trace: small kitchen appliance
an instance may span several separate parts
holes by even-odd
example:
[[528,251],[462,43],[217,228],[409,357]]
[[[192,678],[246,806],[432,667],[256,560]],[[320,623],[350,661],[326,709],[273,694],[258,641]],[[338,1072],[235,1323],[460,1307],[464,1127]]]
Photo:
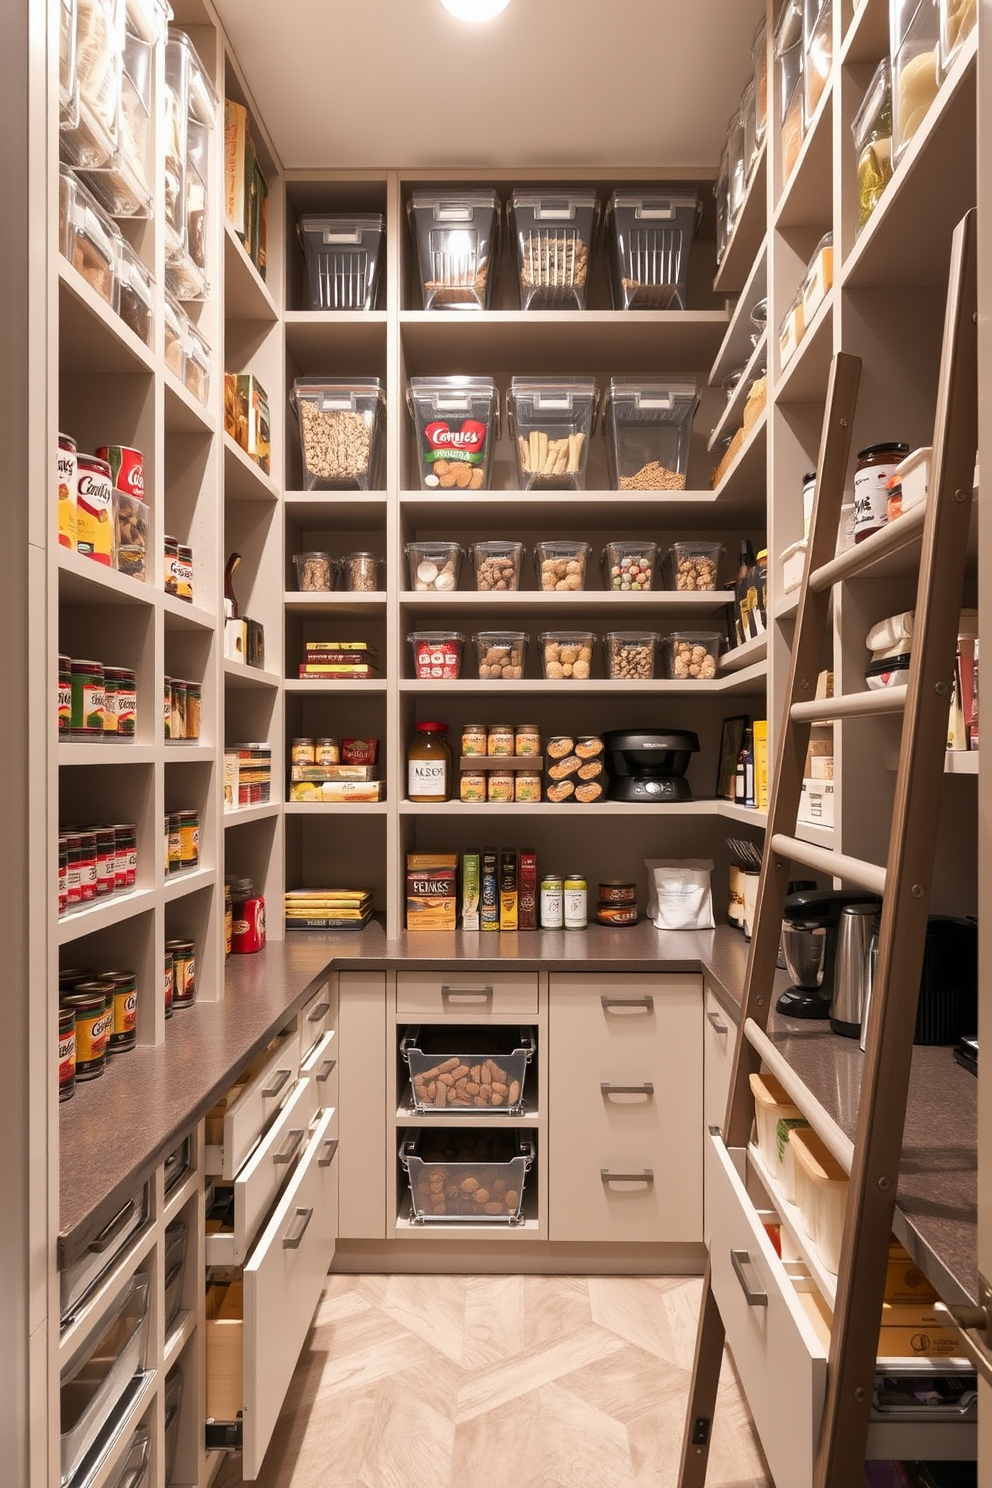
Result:
[[777,1009],[786,1016],[797,1018],[828,1018],[836,991],[838,931],[843,910],[846,905],[870,905],[877,914],[882,905],[875,896],[855,891],[814,889],[795,892],[786,897],[783,910],[782,949],[792,986],[778,998]]
[[606,764],[609,777],[607,799],[625,802],[679,802],[692,800],[692,791],[685,776],[692,754],[699,751],[698,736],[689,730],[645,729],[608,731],[603,736]]

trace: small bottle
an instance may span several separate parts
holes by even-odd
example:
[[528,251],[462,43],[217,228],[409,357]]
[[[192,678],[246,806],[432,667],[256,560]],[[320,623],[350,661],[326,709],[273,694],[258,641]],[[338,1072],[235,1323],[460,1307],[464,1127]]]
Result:
[[451,777],[451,752],[446,738],[447,724],[435,721],[417,723],[415,736],[408,749],[408,800],[419,803],[440,803],[449,800]]
[[744,806],[755,806],[753,732],[751,725],[747,725],[744,730],[741,748],[738,758],[735,779],[735,803]]
[[541,877],[539,893],[539,920],[541,929],[561,929],[563,925],[563,880],[558,874],[546,873]]

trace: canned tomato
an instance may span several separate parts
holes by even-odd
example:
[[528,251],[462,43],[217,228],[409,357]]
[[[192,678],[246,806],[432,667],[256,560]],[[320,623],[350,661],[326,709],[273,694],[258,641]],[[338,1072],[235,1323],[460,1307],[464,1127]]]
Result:
[[57,726],[59,740],[68,739],[71,729],[72,693],[72,675],[70,658],[59,654],[58,661],[57,713]]
[[97,848],[95,835],[91,832],[82,832],[78,834],[80,887],[80,903],[92,902],[97,896]]
[[76,1080],[84,1080],[98,1077],[104,1072],[112,1015],[110,1010],[111,984],[98,980],[78,983],[72,993],[61,999],[61,1005],[73,1009],[75,1020]]
[[565,929],[578,929],[587,927],[587,882],[582,876],[573,874],[565,877],[563,881],[563,917]]
[[112,1024],[108,1042],[108,1054],[113,1054],[131,1049],[136,1045],[137,994],[135,973],[130,971],[112,970],[99,973],[100,980],[112,984]]
[[75,1032],[75,1009],[70,1006],[60,1006],[58,1017],[58,1052],[57,1063],[59,1100],[64,1101],[74,1094],[76,1081]]
[[540,898],[539,904],[540,928],[545,929],[559,929],[563,927],[563,880],[559,875],[545,874],[541,879],[539,892]]
[[113,893],[115,886],[115,863],[116,855],[114,828],[99,827],[94,832],[96,851],[96,896],[101,897]]
[[73,659],[70,665],[70,731],[73,738],[99,740],[103,738],[105,697],[104,686],[104,668],[100,661]]
[[109,465],[114,488],[143,502],[145,498],[144,491],[144,465],[142,452],[133,448],[121,446],[99,447],[96,451],[97,457]]
[[113,826],[115,842],[115,890],[119,891],[126,888],[134,887],[136,880],[137,856],[137,831],[135,823],[120,823]]
[[81,879],[83,852],[80,835],[76,833],[67,833],[65,838],[67,862],[66,875],[66,909],[73,909],[79,906],[82,901]]

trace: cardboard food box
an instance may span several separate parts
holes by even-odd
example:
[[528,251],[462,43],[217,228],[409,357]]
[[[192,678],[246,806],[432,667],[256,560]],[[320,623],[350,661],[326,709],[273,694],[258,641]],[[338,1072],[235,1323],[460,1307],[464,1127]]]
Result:
[[798,822],[827,827],[834,827],[834,780],[803,779],[797,817]]
[[313,780],[295,781],[290,784],[290,802],[322,803],[361,802],[365,804],[385,800],[385,782],[344,779],[331,779],[323,781]]
[[406,856],[406,930],[455,930],[456,923],[458,855],[454,853],[411,853]]
[[932,1304],[924,1302],[904,1304],[885,1302],[882,1309],[882,1321],[879,1333],[878,1355],[883,1358],[964,1356],[959,1330],[932,1310]]
[[902,1303],[928,1304],[937,1300],[937,1293],[907,1251],[896,1240],[890,1243],[883,1301],[887,1303]]

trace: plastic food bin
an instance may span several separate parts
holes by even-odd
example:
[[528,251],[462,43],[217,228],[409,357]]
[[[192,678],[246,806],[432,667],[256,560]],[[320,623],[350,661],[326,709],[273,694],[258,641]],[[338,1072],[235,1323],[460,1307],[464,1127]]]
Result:
[[522,1028],[483,1031],[478,1028],[415,1028],[406,1031],[399,1042],[400,1052],[409,1069],[413,1107],[419,1113],[450,1109],[479,1109],[515,1115],[523,1108],[526,1073],[535,1051],[534,1036]]
[[464,635],[450,631],[419,631],[410,633],[408,639],[413,649],[414,677],[423,680],[451,680],[460,677],[462,649],[464,642]]
[[693,422],[700,396],[698,383],[688,380],[648,382],[640,379],[611,378],[604,416],[610,486],[616,490],[677,491],[685,489]]
[[118,287],[118,315],[145,345],[151,344],[152,318],[154,295],[154,278],[150,270],[128,241],[121,235],[117,244],[118,253],[116,271]]
[[[145,40],[133,34],[128,27],[122,37],[119,105],[116,147],[106,166],[88,176],[88,184],[109,213],[116,217],[150,217],[153,204],[153,182],[151,109],[154,48],[151,39]],[[164,14],[160,14],[160,30],[163,37],[165,31]]]
[[511,198],[512,222],[516,240],[520,301],[522,310],[585,309],[586,288],[599,212],[599,202],[594,192],[551,195],[516,189]]
[[668,550],[663,561],[662,572],[664,587],[671,590],[691,592],[705,591],[710,592],[719,590],[719,564],[725,550],[721,544],[705,541],[675,543]]
[[804,327],[808,327],[821,303],[833,285],[833,265],[834,253],[832,232],[827,232],[820,240],[807,266],[800,292],[802,297],[802,308]]
[[299,420],[303,466],[303,490],[374,490],[380,487],[382,458],[384,447],[384,417],[385,395],[379,377],[361,379],[305,377],[294,382],[290,399]]
[[183,1391],[183,1375],[181,1366],[177,1365],[168,1374],[165,1381],[164,1404],[165,1408],[164,1441],[165,1480],[167,1485],[171,1485],[173,1480],[173,1471],[179,1436],[180,1415]]
[[487,631],[474,634],[472,638],[476,649],[479,679],[492,681],[519,680],[523,675],[528,637],[526,633],[518,631]]
[[799,155],[806,129],[802,11],[796,0],[786,0],[778,24],[774,40],[779,102],[780,144],[783,182],[788,181]]
[[132,1278],[107,1319],[100,1335],[63,1374],[60,1393],[61,1431],[61,1483],[67,1483],[107,1425],[133,1377],[145,1368],[148,1316],[149,1282],[147,1276],[139,1275]]
[[414,192],[408,204],[408,214],[417,251],[425,310],[477,311],[489,308],[494,275],[499,223],[499,202],[495,191],[467,191],[444,196],[426,192]]
[[298,233],[306,261],[309,292],[309,309],[314,310],[353,310],[370,311],[375,308],[380,275],[379,267],[385,220],[381,214],[336,215],[304,215],[298,225]]
[[112,1481],[111,1488],[145,1488],[148,1478],[150,1446],[150,1433],[147,1427],[139,1427],[132,1435],[118,1473]]
[[163,353],[166,366],[180,381],[184,381],[188,318],[181,306],[167,291],[164,299],[163,322]]
[[940,27],[936,0],[890,0],[890,38],[892,50],[892,165],[896,166],[923,120],[938,92],[940,81],[939,37]]
[[892,176],[892,111],[891,72],[888,58],[883,58],[878,65],[851,126],[853,140],[858,159],[856,175],[858,199],[858,214],[855,229],[856,237],[868,222]]
[[804,0],[803,13],[803,45],[804,105],[806,121],[810,120],[815,112],[830,74],[832,58],[832,0]]
[[475,572],[476,589],[480,592],[502,591],[514,591],[519,588],[524,548],[519,541],[494,539],[473,544],[469,549]]
[[974,27],[977,13],[976,0],[939,0],[941,76],[946,76],[960,48]]
[[[808,1126],[801,1112],[792,1101],[779,1081],[770,1073],[751,1073],[749,1080],[755,1103],[755,1124],[758,1150],[768,1172],[782,1184],[785,1141],[785,1134],[794,1126]],[[785,1123],[781,1129],[778,1123]]]
[[328,552],[318,551],[306,551],[294,555],[293,559],[295,568],[297,590],[301,592],[329,592],[334,589],[339,566],[338,560]]
[[456,491],[488,489],[490,480],[493,446],[499,434],[498,394],[493,378],[484,376],[416,376],[411,379],[408,391],[408,405],[416,428],[418,468],[421,488]]
[[478,1223],[515,1224],[521,1222],[525,1180],[536,1156],[532,1135],[515,1131],[491,1133],[470,1129],[404,1131],[398,1156],[409,1178],[413,1220],[418,1223]]
[[117,146],[122,59],[118,21],[118,0],[92,0],[84,7],[78,3],[73,7],[75,34],[74,57],[74,97],[60,128],[59,149],[62,157],[83,168],[91,169],[109,166]]
[[719,654],[725,638],[718,632],[683,631],[672,633],[665,637],[663,643],[666,666],[666,674],[669,679],[687,682],[714,680],[719,667]]
[[656,632],[634,631],[613,631],[604,635],[604,651],[607,675],[613,680],[650,680],[654,678],[656,652],[659,636]]
[[405,548],[409,577],[409,586],[412,591],[450,592],[457,589],[463,552],[461,546],[456,543],[436,541],[408,543]]
[[645,591],[653,588],[657,556],[657,544],[647,540],[625,540],[607,543],[604,548],[602,558],[604,582],[607,588],[618,591]]
[[581,681],[588,680],[591,675],[595,637],[591,632],[562,630],[545,632],[540,635],[542,674],[546,680],[568,680]]
[[804,1227],[814,1244],[826,1269],[836,1274],[839,1268],[843,1231],[849,1184],[848,1176],[818,1135],[809,1127],[790,1131],[787,1140],[793,1151],[795,1167],[796,1200]]
[[535,562],[539,586],[542,591],[575,592],[584,589],[587,566],[591,548],[587,542],[568,540],[539,541],[535,546]]
[[60,252],[82,276],[98,296],[118,310],[116,270],[121,236],[115,224],[86,187],[67,166],[61,165],[59,178]]
[[523,378],[513,377],[508,394],[510,428],[515,441],[520,489],[584,490],[589,439],[595,426],[599,397],[595,379],[586,377],[554,378]]
[[612,254],[612,288],[614,309],[685,310],[691,249],[700,210],[698,193],[644,194],[618,191],[611,196],[608,211],[608,228]]
[[196,326],[189,322],[187,326],[183,378],[186,389],[204,406],[208,400],[210,380],[211,360],[210,347]]

